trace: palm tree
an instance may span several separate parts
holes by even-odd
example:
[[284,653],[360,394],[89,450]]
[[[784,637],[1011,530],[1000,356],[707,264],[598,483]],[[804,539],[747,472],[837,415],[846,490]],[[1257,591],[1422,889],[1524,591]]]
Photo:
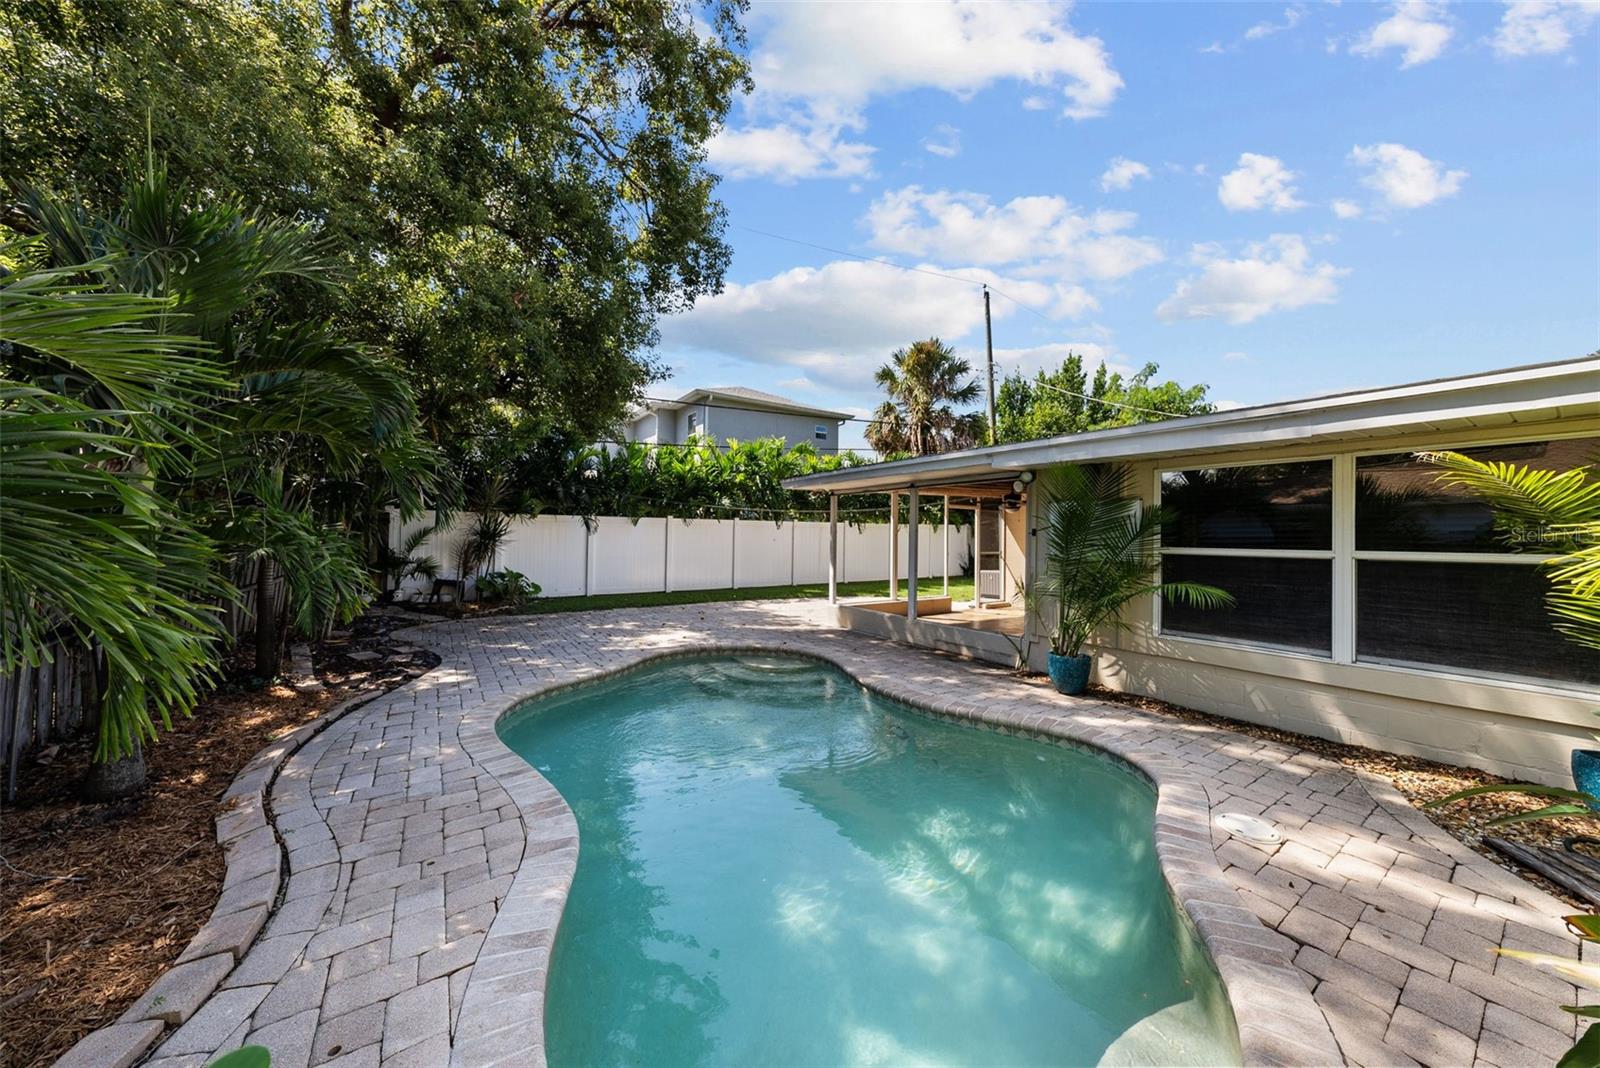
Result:
[[302,224],[256,216],[226,198],[196,205],[153,158],[114,215],[100,216],[34,191],[25,195],[22,210],[39,233],[45,261],[59,265],[90,255],[108,264],[116,288],[170,301],[168,320],[206,344],[229,383],[200,399],[202,409],[174,451],[184,462],[162,486],[233,562],[255,568],[257,675],[274,676],[289,624],[309,635],[354,617],[374,593],[353,523],[369,519],[373,495],[415,511],[433,468],[433,451],[420,438],[412,391],[394,365],[339,337],[327,324],[288,313],[285,286],[321,288],[334,284],[334,265]]
[[1556,629],[1574,643],[1600,649],[1600,480],[1593,465],[1558,471],[1540,470],[1499,461],[1481,461],[1456,452],[1429,454],[1427,460],[1443,469],[1439,482],[1459,486],[1488,502],[1494,509],[1496,527],[1506,541],[1522,544],[1534,543],[1558,555],[1545,566],[1550,587],[1545,599]]
[[[420,438],[413,395],[393,366],[305,316],[303,291],[291,315],[285,287],[328,286],[333,272],[304,227],[254,216],[226,200],[195,206],[153,161],[114,214],[101,217],[63,200],[27,191],[19,208],[36,237],[0,248],[0,258],[21,266],[0,281],[0,409],[4,422],[0,554],[4,669],[38,663],[46,637],[67,634],[104,650],[109,670],[96,757],[104,764],[138,751],[139,740],[155,736],[152,711],[164,721],[194,705],[198,683],[217,663],[216,609],[237,594],[228,581],[248,561],[257,565],[257,672],[271,675],[289,625],[309,635],[356,615],[374,593],[358,528],[378,499],[414,512],[432,474],[433,452]],[[142,611],[144,626],[131,626],[125,615]]]
[[968,361],[957,356],[954,350],[937,338],[928,338],[894,352],[892,359],[878,370],[874,379],[889,396],[876,411],[866,434],[869,444],[882,454],[903,453],[926,455],[970,447],[982,439],[984,431],[982,417],[976,413],[957,413],[952,405],[967,405],[979,398],[980,386]]
[[158,332],[149,323],[171,313],[171,300],[127,294],[110,286],[104,260],[46,269],[31,263],[38,242],[5,245],[0,252],[24,262],[0,283],[0,668],[6,673],[45,662],[51,648],[71,640],[101,651],[107,665],[96,757],[103,763],[138,750],[140,739],[154,735],[152,711],[165,722],[191,708],[212,665],[219,631],[212,607],[231,591],[217,573],[215,548],[158,489],[158,479],[174,465],[172,444],[192,439],[187,431],[205,398],[226,383],[222,371],[192,338]]

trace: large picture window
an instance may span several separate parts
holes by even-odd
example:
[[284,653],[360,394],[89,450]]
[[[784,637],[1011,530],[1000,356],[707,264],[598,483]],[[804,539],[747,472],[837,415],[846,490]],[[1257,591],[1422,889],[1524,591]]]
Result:
[[[1480,497],[1440,479],[1441,469],[1415,453],[1363,456],[1356,461],[1355,508],[1355,657],[1358,661],[1428,666],[1581,684],[1600,684],[1600,653],[1565,640],[1555,626],[1544,600],[1549,586],[1541,566],[1553,547],[1547,532],[1506,526]],[[1600,461],[1600,439],[1588,437],[1457,450],[1479,461],[1503,462],[1539,470],[1567,470]]]
[[1163,581],[1196,581],[1218,586],[1234,596],[1236,603],[1232,608],[1200,610],[1167,599],[1160,605],[1162,633],[1245,642],[1328,655],[1331,650],[1332,618],[1333,500],[1332,461],[1314,461],[1169,471],[1161,477],[1161,503],[1175,515],[1162,532]]
[[[1160,475],[1160,502],[1175,515],[1162,529],[1162,579],[1192,581],[1221,587],[1236,598],[1232,609],[1202,610],[1164,599],[1157,607],[1160,634],[1277,648],[1326,657],[1336,662],[1418,668],[1583,687],[1600,687],[1600,652],[1571,642],[1558,631],[1545,599],[1550,588],[1544,565],[1561,546],[1549,531],[1508,525],[1482,498],[1440,476],[1445,470],[1425,453],[1401,452],[1298,462],[1165,471]],[[1476,460],[1558,472],[1600,463],[1600,436],[1454,449]]]

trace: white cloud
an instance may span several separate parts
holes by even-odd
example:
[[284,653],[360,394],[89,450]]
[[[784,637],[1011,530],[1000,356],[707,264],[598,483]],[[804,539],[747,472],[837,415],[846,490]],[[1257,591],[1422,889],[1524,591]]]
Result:
[[874,246],[888,251],[949,261],[991,265],[1020,265],[1021,272],[1034,277],[1052,275],[1066,279],[1113,280],[1127,275],[1164,258],[1159,245],[1153,240],[1123,233],[1137,222],[1135,213],[1103,210],[1086,214],[1058,196],[1023,196],[997,206],[987,195],[969,192],[927,191],[915,185],[884,193],[873,202],[864,218]]
[[791,99],[823,100],[858,108],[874,95],[932,87],[966,97],[1001,80],[1019,80],[1064,95],[1064,113],[1077,119],[1103,115],[1124,84],[1099,38],[1077,35],[1068,24],[1069,6],[1013,0],[942,0],[918,4],[777,4],[757,6],[750,17],[752,36],[759,42],[752,58],[752,74],[759,92]]
[[1223,176],[1219,183],[1217,194],[1221,203],[1230,211],[1251,211],[1269,208],[1275,212],[1293,211],[1305,205],[1297,199],[1294,181],[1299,175],[1285,167],[1279,158],[1247,152],[1240,155],[1236,169]]
[[913,5],[881,4],[797,3],[757,5],[748,21],[755,47],[750,63],[757,90],[746,102],[746,122],[713,138],[710,158],[733,177],[767,176],[786,181],[815,177],[848,177],[869,173],[872,146],[846,139],[845,132],[865,129],[864,110],[873,97],[917,89],[942,90],[964,98],[1001,81],[1021,81],[1032,89],[1023,106],[1031,108],[1059,107],[1068,118],[1085,119],[1105,114],[1124,84],[1100,39],[1076,33],[1069,24],[1069,5],[1010,0],[941,0]]
[[1352,148],[1350,159],[1370,172],[1362,178],[1363,184],[1378,192],[1387,206],[1404,209],[1420,207],[1455,194],[1469,174],[1463,170],[1445,170],[1439,162],[1431,160],[1414,150],[1396,143],[1380,143]]
[[1221,318],[1233,324],[1246,324],[1270,313],[1335,301],[1338,291],[1337,279],[1349,271],[1325,262],[1315,263],[1304,239],[1297,235],[1279,234],[1247,247],[1242,257],[1228,258],[1216,245],[1196,245],[1191,258],[1201,273],[1179,282],[1175,290],[1155,311],[1163,321],[1203,318]]
[[1026,97],[1022,100],[1022,107],[1026,110],[1035,111],[1046,110],[1051,107],[1051,101],[1047,97],[1037,94],[1033,94]]
[[1600,19],[1600,4],[1592,0],[1508,0],[1493,41],[1495,52],[1505,58],[1561,54],[1569,48],[1574,38],[1584,33]]
[[803,376],[798,376],[780,380],[776,383],[779,388],[797,391],[810,391],[816,389],[816,383]]
[[953,158],[961,153],[961,129],[949,124],[938,124],[930,136],[922,141],[922,147],[930,153],[945,158]]
[[[797,267],[749,284],[728,284],[720,294],[698,301],[691,311],[661,320],[662,347],[670,352],[711,351],[759,364],[781,367],[822,387],[870,389],[872,374],[893,350],[919,338],[936,335],[952,341],[982,328],[984,310],[978,283],[985,283],[1035,308],[1053,309],[1072,298],[1068,288],[976,268],[923,267],[970,281],[968,288],[951,279],[908,271],[878,262],[841,260],[817,268]],[[991,310],[997,323],[1023,313],[1012,300],[995,298]]]
[[1251,26],[1244,34],[1245,40],[1257,40],[1294,28],[1303,18],[1306,12],[1304,5],[1297,4],[1284,9],[1283,22],[1279,23],[1264,21]]
[[870,175],[874,147],[843,139],[844,126],[803,121],[720,131],[708,144],[709,159],[728,177],[769,177],[785,184],[803,178],[831,177],[840,178]]
[[1112,159],[1100,178],[1100,185],[1103,191],[1127,190],[1137,178],[1150,178],[1150,169],[1145,164],[1119,156]]
[[1378,23],[1351,45],[1351,53],[1374,58],[1393,48],[1402,50],[1402,69],[1432,61],[1440,56],[1455,32],[1445,13],[1443,3],[1435,0],[1397,0],[1389,17]]
[[1222,359],[1226,362],[1249,362],[1250,356],[1245,351],[1229,351],[1222,354]]
[[1357,218],[1362,215],[1362,209],[1359,204],[1347,199],[1336,199],[1331,202],[1331,207],[1336,216],[1343,221]]

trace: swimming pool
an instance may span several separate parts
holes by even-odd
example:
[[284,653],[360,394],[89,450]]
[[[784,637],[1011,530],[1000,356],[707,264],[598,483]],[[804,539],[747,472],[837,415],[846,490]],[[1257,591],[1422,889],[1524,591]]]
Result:
[[1219,979],[1162,883],[1153,843],[1154,789],[1109,758],[937,720],[867,691],[831,666],[797,657],[721,655],[662,661],[608,680],[532,701],[501,718],[500,737],[559,788],[577,816],[580,856],[551,963],[545,1005],[546,1052],[552,1065],[1238,1064],[1238,1039]]

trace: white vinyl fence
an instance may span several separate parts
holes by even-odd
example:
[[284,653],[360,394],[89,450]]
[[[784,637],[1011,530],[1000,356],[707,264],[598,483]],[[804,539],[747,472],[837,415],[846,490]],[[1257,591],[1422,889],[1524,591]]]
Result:
[[[577,516],[542,515],[531,519],[512,519],[510,533],[488,570],[514,569],[540,585],[543,597],[754,587],[826,582],[828,575],[828,523],[811,521],[774,523],[770,521],[597,517],[591,529]],[[887,580],[889,569],[889,523],[853,525],[838,523],[839,582]],[[456,545],[473,518],[462,514],[449,527],[430,536],[416,555],[433,557],[443,577],[456,577]],[[919,578],[942,578],[941,551],[945,543],[943,525],[919,525]],[[949,533],[949,574],[963,574],[971,555],[971,526],[951,526]],[[397,549],[412,532],[435,524],[430,512],[404,525],[391,513],[390,544]],[[415,577],[403,584],[398,597],[427,596],[431,583]],[[907,578],[908,528],[900,526],[899,578]]]

